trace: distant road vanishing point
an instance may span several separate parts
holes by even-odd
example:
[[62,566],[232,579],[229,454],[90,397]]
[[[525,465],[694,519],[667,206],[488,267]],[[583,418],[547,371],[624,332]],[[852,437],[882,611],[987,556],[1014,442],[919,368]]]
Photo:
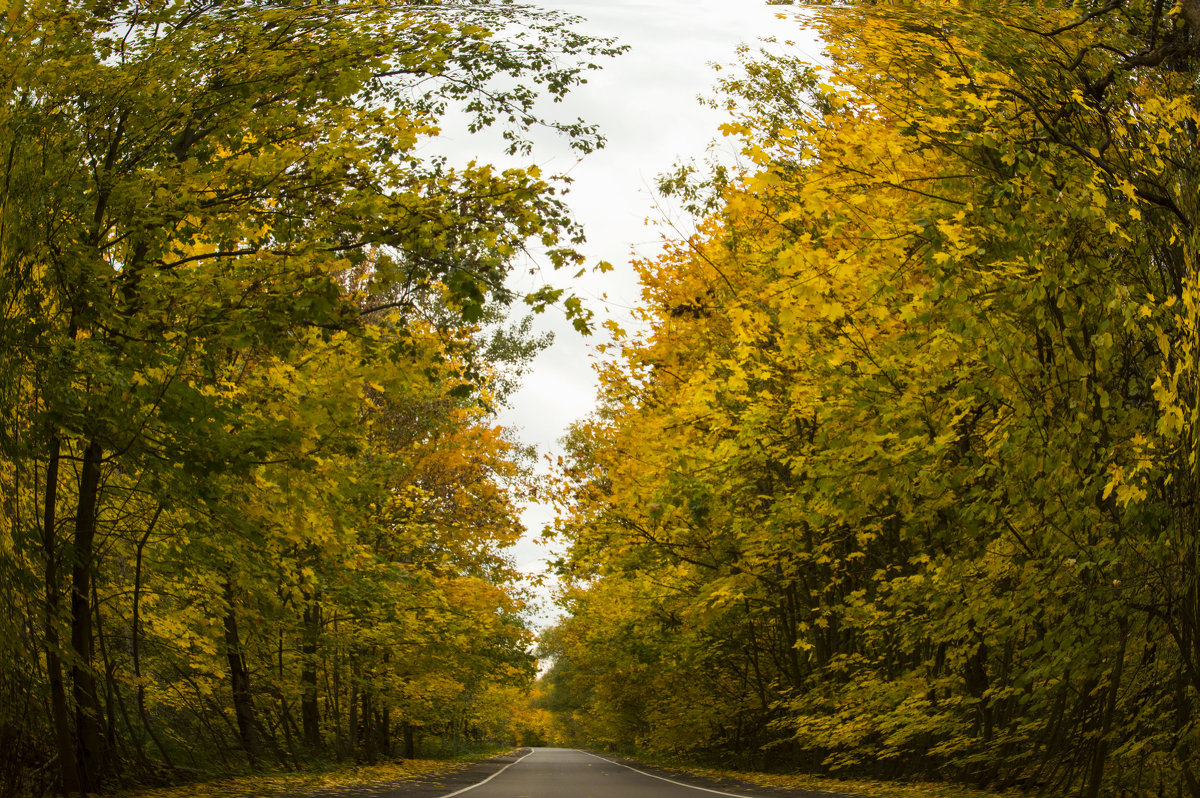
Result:
[[734,793],[687,785],[661,776],[657,776],[580,750],[556,748],[535,748],[530,753],[481,782],[458,790],[443,797],[461,796],[465,798],[702,798],[706,795],[744,797]]

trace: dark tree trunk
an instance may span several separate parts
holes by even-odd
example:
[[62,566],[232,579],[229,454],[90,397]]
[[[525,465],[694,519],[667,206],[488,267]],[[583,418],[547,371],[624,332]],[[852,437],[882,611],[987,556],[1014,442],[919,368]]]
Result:
[[390,731],[390,709],[385,706],[380,711],[377,725],[379,740],[379,749],[385,758],[390,758],[392,755],[392,747]]
[[317,680],[317,653],[320,628],[320,606],[315,599],[305,609],[303,618],[304,622],[304,636],[301,649],[302,659],[301,682],[302,687],[301,710],[304,742],[307,747],[313,750],[319,750],[321,743]]
[[81,469],[75,529],[71,600],[71,638],[73,654],[72,680],[75,705],[78,764],[81,792],[97,792],[106,769],[106,761],[101,732],[103,722],[94,667],[94,640],[91,601],[91,585],[94,553],[102,447],[95,441],[91,441],[85,450]]
[[358,686],[359,672],[354,652],[351,651],[350,678],[347,705],[348,714],[347,731],[348,737],[347,746],[350,756],[355,756],[358,746],[358,726],[359,722],[358,715]]
[[[140,608],[144,549],[152,533],[163,510],[163,505],[159,504],[137,546],[133,597],[132,604],[132,662],[137,685],[136,690],[137,711],[141,727],[154,743],[165,763],[172,768],[176,767],[169,753],[154,728],[145,704],[145,685],[142,677],[141,656],[141,631]],[[140,750],[144,742],[139,738],[138,745]]]
[[402,726],[404,750],[403,755],[405,759],[415,759],[416,755],[415,738],[415,731],[413,725],[406,721]]
[[[285,692],[281,690],[279,698],[280,712],[280,724],[283,730],[287,753],[292,763],[299,763],[293,740],[293,729],[294,725],[289,704]],[[285,638],[284,631],[280,628],[278,638],[278,679],[281,686],[286,683],[285,655]],[[286,764],[282,752],[278,751],[278,746],[276,741],[277,754],[279,759]]]
[[362,751],[364,762],[373,763],[377,761],[378,753],[376,744],[377,740],[375,728],[375,714],[373,692],[370,688],[364,688],[361,695],[362,711],[362,727],[360,738],[362,745]]
[[43,547],[45,559],[44,584],[46,657],[51,701],[51,718],[60,768],[61,787],[65,795],[80,793],[80,782],[76,758],[76,748],[70,725],[59,647],[58,621],[60,612],[60,593],[57,558],[56,529],[57,490],[61,449],[61,442],[56,434],[51,440],[47,467],[43,514]]
[[227,608],[224,620],[225,641],[229,666],[233,703],[239,736],[243,747],[251,766],[257,766],[260,759],[260,749],[254,717],[253,704],[248,672],[242,650],[236,618],[234,597],[230,578],[227,577],[224,585]]

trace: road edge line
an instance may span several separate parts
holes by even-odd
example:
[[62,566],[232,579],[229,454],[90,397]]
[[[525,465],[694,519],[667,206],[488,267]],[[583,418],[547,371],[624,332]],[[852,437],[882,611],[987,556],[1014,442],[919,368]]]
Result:
[[517,760],[506,765],[483,780],[458,790],[438,797],[439,798],[452,798],[487,783],[501,774],[509,768],[535,753],[532,748],[529,752]]
[[[582,751],[583,753],[606,762],[624,767],[645,776],[657,779],[679,786],[705,792],[730,798],[750,798],[749,796],[716,790],[685,783],[647,772],[623,763],[605,758],[587,751]],[[443,798],[449,798],[448,795]]]

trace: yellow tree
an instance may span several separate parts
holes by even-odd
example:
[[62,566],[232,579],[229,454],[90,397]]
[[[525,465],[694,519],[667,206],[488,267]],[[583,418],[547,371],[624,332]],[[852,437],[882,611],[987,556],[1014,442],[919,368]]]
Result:
[[[584,596],[610,594],[610,583],[673,585],[681,567],[690,573],[674,628],[639,627],[641,646],[665,652],[658,665],[694,675],[667,655],[683,638],[706,639],[746,666],[738,700],[763,692],[759,716],[772,752],[816,768],[944,774],[1003,784],[1148,789],[1152,772],[1192,790],[1194,637],[1195,529],[1175,481],[1190,479],[1194,380],[1178,355],[1190,350],[1195,160],[1185,144],[1198,119],[1191,84],[1192,28],[1182,5],[1173,18],[1132,5],[1011,12],[915,3],[816,10],[811,18],[830,44],[831,67],[821,75],[786,57],[759,59],[725,85],[749,167],[712,202],[718,212],[694,240],[677,244],[644,269],[651,333],[629,344],[603,380],[608,403],[583,438],[568,478],[575,503],[565,524]],[[590,678],[615,686],[621,667],[601,654]],[[653,616],[652,602],[640,599],[628,615]],[[606,623],[585,610],[566,624]]]

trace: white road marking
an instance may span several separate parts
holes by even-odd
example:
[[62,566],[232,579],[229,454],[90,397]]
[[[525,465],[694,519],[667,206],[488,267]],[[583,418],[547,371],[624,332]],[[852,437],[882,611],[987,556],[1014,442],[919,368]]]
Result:
[[606,762],[624,767],[645,776],[657,779],[679,786],[705,792],[730,798],[748,798],[747,796],[706,788],[684,783],[643,771],[625,764],[607,759],[585,751],[581,752]]
[[533,749],[529,753],[514,761],[505,766],[485,779],[481,781],[440,797],[441,798],[452,798],[487,783],[501,774],[506,770],[516,764],[517,764],[533,754]]

